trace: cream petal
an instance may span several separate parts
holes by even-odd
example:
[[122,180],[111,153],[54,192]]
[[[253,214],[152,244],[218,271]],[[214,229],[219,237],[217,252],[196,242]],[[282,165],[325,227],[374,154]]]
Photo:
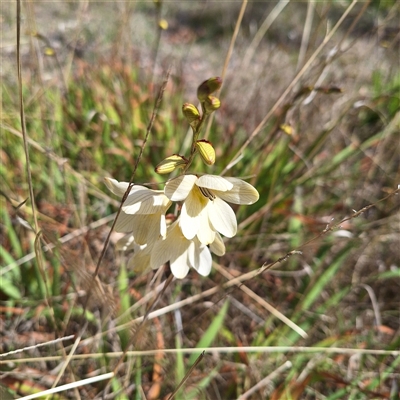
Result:
[[198,250],[199,245],[196,246],[195,241],[189,241],[189,245],[186,251],[186,254],[187,262],[190,267],[194,267],[194,266],[196,262],[199,263],[196,260],[196,250]]
[[132,231],[136,242],[140,245],[147,243],[151,244],[160,238],[161,224],[161,214],[153,214],[151,215],[142,216],[140,215],[136,216],[136,223],[133,227]]
[[135,225],[137,216],[133,215],[129,215],[123,212],[121,212],[116,222],[115,227],[115,231],[120,232],[129,233],[127,232],[132,232],[133,226]]
[[130,183],[126,182],[118,182],[117,180],[110,178],[106,177],[105,179],[104,177],[104,181],[109,190],[116,195],[120,197],[122,197],[125,193]]
[[180,222],[180,226],[183,234],[188,240],[193,239],[199,230],[201,223],[200,219],[202,210],[207,206],[209,200],[203,196],[198,188],[193,188],[188,195],[182,207],[181,211]]
[[204,175],[197,179],[196,184],[198,186],[206,188],[212,190],[217,190],[222,191],[224,192],[232,189],[233,188],[233,184],[223,177],[214,175]]
[[166,183],[164,190],[166,196],[173,201],[184,201],[192,189],[195,183],[198,178],[194,175],[182,175],[178,177],[173,179],[172,179]]
[[215,201],[210,202],[207,208],[210,221],[212,225],[216,230],[222,234],[227,237],[232,237],[236,234],[237,230],[237,224],[236,217],[231,207],[218,197],[213,200]]
[[204,208],[201,213],[199,219],[200,222],[198,231],[197,232],[197,237],[200,242],[205,245],[212,243],[215,239],[216,232],[215,231],[210,225],[207,208]]
[[154,245],[152,250],[151,261],[151,267],[155,269],[160,267],[168,261],[172,261],[178,258],[182,254],[186,252],[189,246],[190,242],[183,236],[181,231],[178,225],[178,221],[175,221],[169,228],[167,232],[166,240],[158,240]]
[[218,256],[222,256],[225,254],[226,248],[225,250],[225,245],[222,239],[222,238],[218,232],[216,232],[215,240],[210,244],[210,250],[215,254]]
[[178,257],[170,262],[170,266],[172,274],[178,279],[181,279],[185,278],[189,271],[189,268],[187,260],[187,253],[185,252]]
[[165,215],[160,213],[145,215],[129,215],[122,212],[119,216],[116,223],[115,228],[116,232],[132,233],[135,238],[136,243],[141,245],[147,243],[152,243],[160,237],[165,237],[166,231],[166,224]]
[[127,268],[130,269],[134,270],[136,273],[141,274],[149,271],[150,269],[150,254],[143,253],[141,252],[135,252],[132,257],[128,260]]
[[219,191],[215,192],[215,195],[230,203],[237,204],[249,205],[255,203],[259,198],[259,194],[257,190],[253,186],[246,182],[237,178],[225,178],[233,184],[233,188],[227,192],[225,191]]
[[211,270],[212,264],[212,259],[211,254],[207,246],[202,245],[198,244],[194,246],[194,258],[192,262],[191,261],[192,266],[200,275],[204,276],[208,276]]
[[124,203],[122,209],[125,213],[130,214],[142,214],[140,215],[152,214],[165,211],[169,207],[170,201],[162,192],[154,191],[144,187],[141,188],[130,194]]
[[167,262],[171,257],[171,251],[174,249],[171,249],[171,245],[167,235],[167,239],[158,241],[154,244],[153,249],[151,256],[150,264],[152,269],[156,269],[159,268]]
[[163,213],[161,214],[160,223],[160,234],[163,239],[165,239],[167,231],[167,227],[165,214]]
[[116,246],[116,250],[125,251],[129,250],[133,250],[136,243],[134,242],[134,238],[132,234],[127,234],[129,235],[126,235],[122,238],[117,241]]

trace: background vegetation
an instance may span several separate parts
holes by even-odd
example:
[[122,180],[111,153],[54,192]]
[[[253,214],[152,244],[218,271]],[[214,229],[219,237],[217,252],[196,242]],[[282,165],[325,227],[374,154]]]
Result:
[[[176,390],[177,399],[396,399],[399,394],[400,334],[399,240],[400,218],[397,186],[400,182],[399,7],[395,1],[343,2],[92,2],[23,2],[21,20],[22,91],[34,202],[30,197],[21,121],[16,52],[16,10],[13,2],[2,6],[2,94],[0,172],[1,185],[0,372],[0,396],[5,399],[31,395],[54,387],[115,372],[115,376],[52,395],[53,399],[83,398],[149,399],[168,398]],[[102,180],[106,176],[128,182],[140,151],[158,94],[169,69],[170,75],[135,177],[135,182],[156,187],[164,178],[154,174],[155,165],[173,152],[184,153],[189,130],[181,112],[183,102],[196,102],[196,86],[211,76],[224,76],[220,108],[206,134],[217,150],[217,163],[203,172],[246,178],[260,193],[260,200],[252,206],[236,208],[240,229],[236,237],[226,241],[227,255],[215,259],[212,275],[204,279],[191,270],[186,280],[174,281],[161,293],[167,273],[139,276],[126,268],[127,256],[114,248],[120,234],[112,233],[110,246],[104,247],[119,202],[108,193]],[[140,319],[150,310],[154,311],[143,325]],[[101,252],[105,254],[95,274]]]

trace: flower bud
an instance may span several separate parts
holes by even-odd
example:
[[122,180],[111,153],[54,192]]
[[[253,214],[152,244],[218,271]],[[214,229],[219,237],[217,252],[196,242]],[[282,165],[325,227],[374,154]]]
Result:
[[288,124],[281,124],[279,127],[280,129],[288,135],[292,135],[294,131],[292,126],[291,126]]
[[173,154],[173,155],[166,158],[156,166],[155,171],[156,173],[161,174],[167,174],[172,172],[177,168],[179,168],[185,166],[188,162],[188,161],[185,157],[178,154]]
[[163,30],[167,30],[168,28],[168,24],[167,20],[163,19],[160,19],[158,22],[158,27]]
[[197,92],[197,96],[200,101],[205,101],[207,97],[221,88],[222,84],[222,79],[219,77],[213,77],[203,82],[198,88]]
[[188,121],[192,128],[196,128],[199,123],[201,118],[198,109],[193,105],[189,103],[185,103],[182,107],[182,110],[184,115]]
[[196,142],[196,146],[199,153],[203,161],[208,165],[213,165],[215,162],[216,154],[215,156],[215,151],[212,145],[209,141],[202,139],[204,140],[199,140]]
[[213,96],[208,96],[205,100],[203,104],[204,104],[204,108],[207,114],[208,113],[209,114],[219,109],[221,104],[219,99],[217,97]]

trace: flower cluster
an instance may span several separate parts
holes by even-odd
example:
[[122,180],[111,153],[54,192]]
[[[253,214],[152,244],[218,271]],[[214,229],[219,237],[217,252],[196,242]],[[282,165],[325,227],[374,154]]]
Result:
[[[127,265],[138,272],[145,272],[151,269],[156,269],[168,262],[175,278],[184,278],[192,267],[200,274],[206,277],[210,272],[212,263],[211,252],[219,256],[225,254],[225,247],[221,234],[230,238],[237,233],[237,224],[234,212],[227,203],[249,205],[257,201],[259,197],[257,190],[251,185],[241,179],[214,175],[189,174],[187,171],[195,155],[199,154],[206,165],[212,165],[215,161],[215,152],[210,141],[197,139],[208,116],[220,106],[220,101],[212,94],[218,90],[222,83],[221,78],[212,78],[199,85],[197,96],[201,103],[202,115],[193,104],[183,104],[183,112],[193,131],[193,138],[191,152],[188,158],[178,154],[167,157],[154,170],[161,174],[169,173],[179,168],[183,168],[182,175],[167,181],[163,190],[154,190],[138,185],[133,186],[122,206],[121,211],[115,226],[116,231],[128,233],[119,243],[119,247],[124,250],[133,250],[133,254]],[[122,197],[130,184],[105,177],[106,186],[116,195]],[[180,206],[178,215],[166,214],[173,202],[177,202]]]

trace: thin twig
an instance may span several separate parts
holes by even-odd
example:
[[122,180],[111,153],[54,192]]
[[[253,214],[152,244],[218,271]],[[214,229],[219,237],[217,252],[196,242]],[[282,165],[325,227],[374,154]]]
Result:
[[28,137],[26,129],[26,125],[24,107],[22,88],[22,71],[20,50],[21,18],[21,1],[17,0],[17,66],[18,82],[19,98],[20,118],[24,149],[25,156],[27,177],[28,179],[29,194],[31,202],[32,214],[34,220],[35,232],[37,233],[39,229],[36,213],[36,209],[34,196],[30,162],[28,141]]
[[179,390],[181,388],[192,373],[200,362],[201,362],[204,357],[205,353],[205,351],[203,351],[198,357],[194,363],[190,368],[181,381],[175,389],[168,398],[168,400],[172,400],[175,396]]

